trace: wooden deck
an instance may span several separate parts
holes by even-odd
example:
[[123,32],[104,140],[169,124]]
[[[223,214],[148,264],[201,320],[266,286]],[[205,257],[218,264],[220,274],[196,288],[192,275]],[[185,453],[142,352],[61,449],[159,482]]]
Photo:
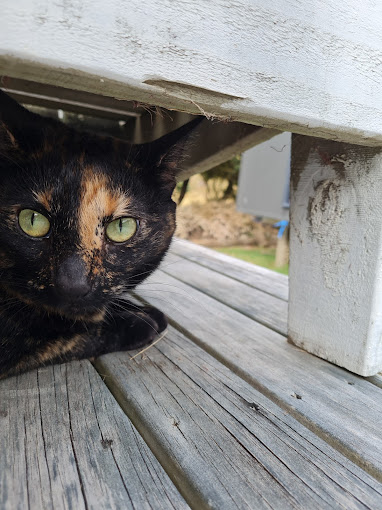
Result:
[[283,509],[382,508],[382,377],[361,378],[290,345],[286,340],[288,278],[177,239],[161,269],[141,286],[138,296],[167,312],[171,322],[167,335],[155,345],[132,360],[132,353],[109,354],[92,363],[87,361],[46,368],[0,382],[0,510],[29,509],[187,509]]

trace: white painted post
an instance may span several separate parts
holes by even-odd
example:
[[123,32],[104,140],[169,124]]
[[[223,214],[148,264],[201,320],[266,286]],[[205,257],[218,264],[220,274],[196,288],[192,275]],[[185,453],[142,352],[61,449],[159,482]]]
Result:
[[291,209],[290,303],[288,333],[292,342],[308,351],[360,375],[367,376],[375,374],[382,369],[382,149],[369,148],[295,135],[292,144]]

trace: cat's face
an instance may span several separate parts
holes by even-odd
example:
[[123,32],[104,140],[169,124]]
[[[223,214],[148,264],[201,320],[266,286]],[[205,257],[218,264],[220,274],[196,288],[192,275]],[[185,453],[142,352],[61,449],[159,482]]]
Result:
[[185,140],[186,130],[168,136],[154,143],[137,146],[76,132],[58,123],[31,114],[12,101],[0,91],[0,285],[9,293],[27,303],[71,317],[97,318],[111,301],[141,281],[156,268],[168,247],[175,228],[175,205],[171,199],[180,149]]

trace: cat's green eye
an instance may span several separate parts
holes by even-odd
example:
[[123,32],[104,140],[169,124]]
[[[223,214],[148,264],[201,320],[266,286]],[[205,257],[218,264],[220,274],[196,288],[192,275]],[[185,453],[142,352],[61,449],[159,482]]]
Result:
[[124,242],[131,238],[135,233],[137,229],[137,222],[134,218],[128,217],[123,217],[115,220],[109,223],[106,228],[106,235],[111,241],[119,243]]
[[32,237],[38,238],[43,237],[49,232],[50,228],[50,222],[45,216],[38,212],[30,209],[25,209],[19,212],[19,224],[22,230],[27,234]]

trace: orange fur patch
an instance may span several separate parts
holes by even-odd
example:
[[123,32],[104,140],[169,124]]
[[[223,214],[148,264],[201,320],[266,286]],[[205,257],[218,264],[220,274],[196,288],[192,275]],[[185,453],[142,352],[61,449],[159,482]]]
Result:
[[48,189],[46,190],[37,192],[33,192],[33,194],[35,198],[46,210],[50,212],[51,210],[51,205],[53,189]]
[[60,362],[65,354],[81,349],[82,345],[88,340],[80,335],[75,335],[72,339],[64,340],[66,339],[59,338],[52,344],[47,345],[43,351],[37,351],[36,354],[26,356],[7,372],[0,375],[0,379],[3,379],[9,376],[18,374],[38,367],[42,365],[45,365],[53,361]]
[[130,201],[123,191],[116,190],[111,187],[109,177],[104,174],[94,172],[94,169],[86,169],[84,173],[81,185],[82,189],[78,216],[79,220],[79,232],[83,251],[84,250],[86,259],[93,258],[95,252],[101,249],[103,244],[104,232],[103,221],[105,217],[110,217],[113,219],[127,215]]
[[77,347],[84,343],[84,338],[80,335],[75,335],[72,339],[68,340],[58,339],[53,343],[47,346],[44,351],[37,353],[37,360],[38,364],[44,364],[54,359],[62,356],[73,350]]

